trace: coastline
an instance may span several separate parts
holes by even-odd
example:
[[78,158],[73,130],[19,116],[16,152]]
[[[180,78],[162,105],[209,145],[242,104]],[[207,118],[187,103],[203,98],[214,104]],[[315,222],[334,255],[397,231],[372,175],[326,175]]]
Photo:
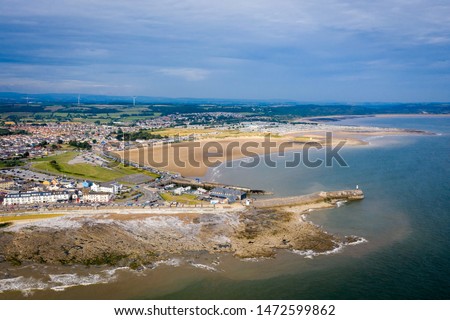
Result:
[[[178,173],[185,177],[204,177],[210,169],[227,162],[275,153],[294,151],[298,151],[309,145],[313,148],[329,146],[334,147],[341,144],[345,147],[354,147],[365,146],[369,144],[363,137],[406,135],[427,135],[432,133],[419,130],[409,130],[392,128],[338,126],[330,126],[327,130],[313,129],[293,131],[286,133],[282,136],[273,137],[270,141],[271,145],[266,145],[267,141],[261,135],[253,136],[242,136],[230,139],[229,137],[221,139],[202,138],[192,142],[183,142],[161,146],[145,146],[124,151],[116,151],[117,156],[123,158],[125,154],[127,159],[142,166],[148,166],[160,170]],[[326,138],[327,131],[333,134],[331,144]]]
[[0,261],[14,265],[29,263],[56,265],[108,265],[136,269],[151,267],[155,262],[191,252],[206,252],[210,254],[220,254],[227,253],[241,259],[274,257],[279,249],[293,250],[318,253],[331,251],[346,243],[352,243],[361,239],[349,237],[340,238],[307,221],[303,215],[317,209],[335,207],[338,201],[362,200],[364,194],[359,190],[352,191],[325,192],[297,197],[297,201],[288,200],[286,205],[268,205],[265,201],[259,206],[246,207],[239,205],[212,209],[208,208],[194,210],[190,208],[130,209],[126,212],[113,212],[109,209],[78,212],[44,220],[27,221],[4,228],[0,231]]

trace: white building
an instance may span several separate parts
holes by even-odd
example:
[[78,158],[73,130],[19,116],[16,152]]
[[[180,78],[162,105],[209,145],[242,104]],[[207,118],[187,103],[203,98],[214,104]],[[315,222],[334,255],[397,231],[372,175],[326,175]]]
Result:
[[186,186],[188,187],[179,187],[175,189],[172,191],[174,195],[180,195],[191,190],[191,186]]
[[13,194],[7,194],[4,199],[3,205],[14,205],[29,204],[48,203],[52,203],[68,201],[72,199],[72,197],[70,193],[66,191],[61,191],[59,192],[29,192]]
[[91,187],[90,187],[92,191],[96,192],[105,193],[115,194],[119,194],[123,186],[115,182],[109,183],[99,184],[93,183]]
[[83,202],[87,202],[104,203],[108,202],[111,200],[112,196],[110,193],[98,192],[90,192],[83,195]]

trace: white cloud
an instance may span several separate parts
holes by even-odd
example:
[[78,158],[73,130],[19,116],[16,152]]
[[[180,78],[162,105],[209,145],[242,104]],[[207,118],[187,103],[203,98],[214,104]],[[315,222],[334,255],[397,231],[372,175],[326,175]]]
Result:
[[199,81],[204,80],[210,75],[210,71],[208,70],[197,68],[162,68],[157,70],[160,73],[165,75],[177,77],[188,81]]

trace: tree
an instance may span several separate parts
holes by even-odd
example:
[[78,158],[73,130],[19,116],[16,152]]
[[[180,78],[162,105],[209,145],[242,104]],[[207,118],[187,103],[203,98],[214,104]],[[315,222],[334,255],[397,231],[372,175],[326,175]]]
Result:
[[87,141],[82,142],[78,142],[74,140],[70,140],[72,141],[69,141],[69,145],[76,148],[81,149],[85,149],[89,150],[93,148],[92,147]]

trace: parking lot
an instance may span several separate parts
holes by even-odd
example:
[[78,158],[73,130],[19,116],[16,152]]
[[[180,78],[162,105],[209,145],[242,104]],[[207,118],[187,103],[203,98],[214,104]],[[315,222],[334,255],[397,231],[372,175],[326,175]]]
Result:
[[56,178],[56,176],[40,173],[35,172],[30,170],[18,168],[14,168],[12,169],[4,169],[0,170],[0,174],[5,175],[16,177],[25,180],[38,181],[51,180]]

